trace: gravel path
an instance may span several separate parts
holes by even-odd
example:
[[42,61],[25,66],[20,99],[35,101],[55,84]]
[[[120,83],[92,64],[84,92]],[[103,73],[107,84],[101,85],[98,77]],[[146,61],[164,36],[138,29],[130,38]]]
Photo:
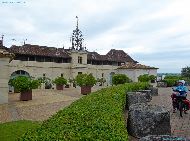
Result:
[[[73,102],[84,96],[80,94],[80,87],[75,88],[71,87],[72,88],[66,88],[62,91],[56,90],[47,90],[49,89],[43,90],[33,90],[32,99],[33,100],[27,101],[20,101],[19,98],[20,94],[18,93],[9,94],[9,103],[7,104],[1,104],[0,107],[0,123],[21,120],[25,120],[42,121],[47,119],[61,109],[62,109],[68,106]],[[102,87],[93,86],[92,91],[95,91],[99,89],[104,88]]]
[[19,93],[9,94],[9,103],[0,105],[0,123],[9,122],[9,121],[26,120],[42,121],[49,118],[50,116],[54,114],[61,109],[65,107],[70,105],[73,102],[77,100],[83,96],[83,95],[80,94],[80,89],[78,88],[67,88],[62,91],[54,90],[34,90],[33,93],[33,99],[29,101],[20,101],[19,98],[20,94]]

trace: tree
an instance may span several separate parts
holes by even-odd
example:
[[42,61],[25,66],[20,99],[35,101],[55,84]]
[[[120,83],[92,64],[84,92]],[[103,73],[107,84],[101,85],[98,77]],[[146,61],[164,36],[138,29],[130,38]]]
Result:
[[186,66],[188,67],[182,68],[181,72],[181,76],[184,77],[188,78],[189,80],[190,78],[190,67]]

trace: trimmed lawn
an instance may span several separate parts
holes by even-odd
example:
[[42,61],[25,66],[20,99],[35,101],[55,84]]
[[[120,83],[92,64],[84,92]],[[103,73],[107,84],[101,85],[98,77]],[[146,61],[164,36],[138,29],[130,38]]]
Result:
[[36,122],[23,120],[21,121],[17,121],[5,123],[0,124],[0,141],[13,141],[15,140],[28,130],[32,130],[40,126],[40,122]]

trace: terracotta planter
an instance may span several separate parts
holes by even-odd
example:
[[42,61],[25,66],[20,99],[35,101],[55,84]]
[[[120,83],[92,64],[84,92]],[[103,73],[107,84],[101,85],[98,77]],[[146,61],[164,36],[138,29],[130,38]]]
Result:
[[91,86],[82,86],[81,89],[81,94],[86,95],[90,93],[91,93]]
[[57,85],[56,83],[56,89],[59,90],[63,90],[64,86],[62,85]]
[[21,101],[25,101],[32,100],[32,90],[28,90],[30,91],[22,92],[20,94],[20,99]]

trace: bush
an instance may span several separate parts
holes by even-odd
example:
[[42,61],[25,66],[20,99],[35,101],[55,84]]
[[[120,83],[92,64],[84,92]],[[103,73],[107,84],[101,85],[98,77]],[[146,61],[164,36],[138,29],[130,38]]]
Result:
[[168,87],[176,86],[177,85],[177,81],[180,79],[164,79],[163,82],[164,82],[167,84],[167,88]]
[[94,86],[96,83],[97,82],[95,78],[92,74],[78,74],[75,79],[77,85],[81,87],[82,86]]
[[70,106],[60,111],[47,120],[43,122],[42,126],[38,128],[33,132],[29,131],[24,134],[19,140],[30,141],[35,140],[63,140],[67,141],[76,140],[111,140],[115,141],[120,140],[128,140],[128,136],[126,127],[125,122],[124,114],[123,114],[126,103],[126,91],[135,91],[141,89],[145,89],[149,87],[149,83],[129,83],[126,84],[105,88],[84,97],[83,97],[77,101],[73,102]]
[[131,82],[130,81],[130,79],[124,74],[114,74],[112,78],[112,83],[115,85],[127,83]]
[[44,83],[45,85],[45,89],[51,89],[52,87],[52,83],[50,78],[46,77],[40,77],[37,79],[41,82],[39,83]]
[[152,75],[151,76],[150,74],[149,79],[153,84],[155,82],[156,78],[156,76]]
[[178,75],[167,75],[163,78],[166,79],[178,79],[178,80],[182,79],[182,77]]
[[143,74],[145,75],[141,75],[138,77],[138,81],[141,82],[149,82],[150,80],[150,78],[148,74]]
[[52,82],[55,83],[57,85],[66,85],[67,84],[67,80],[63,77],[59,77],[55,78],[56,79]]
[[39,80],[32,80],[29,78],[25,76],[19,76],[17,77],[10,82],[13,87],[15,87],[13,88],[19,91],[19,92],[23,92],[38,88],[40,85],[41,85]]

